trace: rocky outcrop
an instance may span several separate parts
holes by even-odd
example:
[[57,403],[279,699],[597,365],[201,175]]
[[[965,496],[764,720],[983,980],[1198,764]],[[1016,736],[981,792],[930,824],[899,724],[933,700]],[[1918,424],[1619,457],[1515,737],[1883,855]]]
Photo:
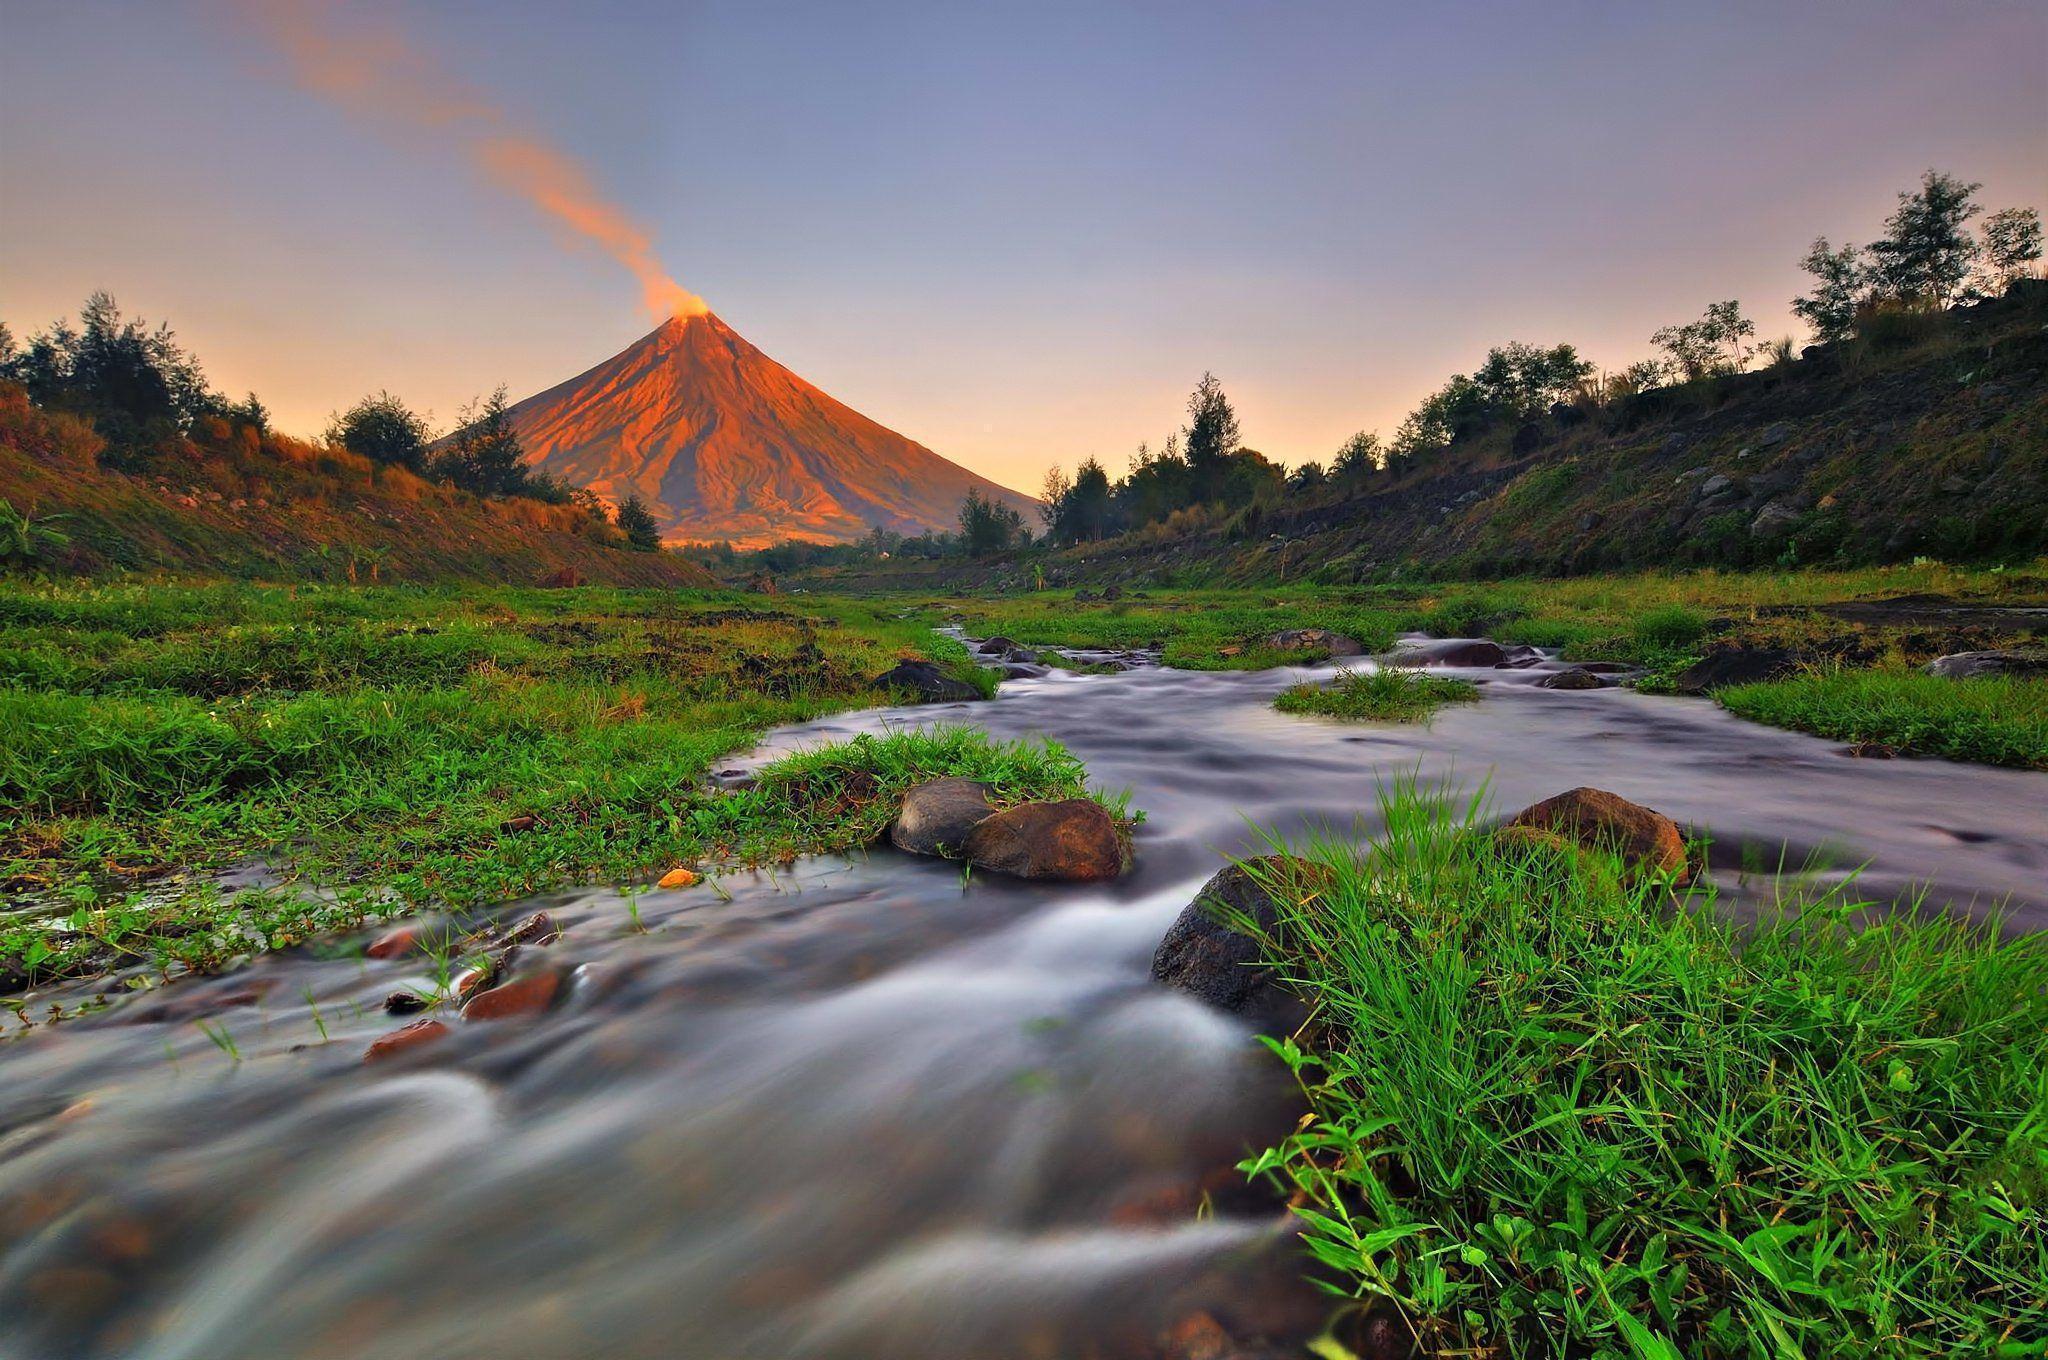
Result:
[[889,828],[888,837],[896,848],[915,855],[956,856],[963,852],[971,831],[998,810],[989,798],[990,786],[977,781],[958,777],[935,780],[913,787],[905,794],[901,809]]
[[1127,853],[1117,825],[1106,809],[1088,798],[1075,798],[1057,801],[1028,803],[997,812],[979,822],[965,839],[964,855],[976,868],[1026,879],[1091,881],[1115,878],[1127,868]]
[[1781,678],[1794,672],[1800,663],[1800,658],[1789,650],[1772,648],[1727,647],[1710,653],[1674,677],[1673,687],[1677,693],[1701,695],[1720,688]]
[[1668,817],[1607,791],[1582,786],[1538,802],[1510,818],[1507,826],[1532,828],[1559,836],[1580,846],[1613,852],[1631,866],[1666,873],[1682,873],[1688,864],[1684,838],[1676,824]]
[[2009,650],[1992,650],[1955,653],[1939,657],[1923,668],[1927,674],[1952,679],[1965,679],[1991,675],[2048,674],[2048,652]]
[[903,660],[889,671],[875,678],[872,683],[878,689],[910,693],[916,702],[950,702],[980,700],[983,696],[976,687],[949,674],[935,663],[921,660]]
[[1303,900],[1326,881],[1327,870],[1290,856],[1274,855],[1225,867],[1211,878],[1176,919],[1155,952],[1151,971],[1154,979],[1231,1013],[1268,1019],[1288,1010],[1295,1001],[1264,965],[1260,944],[1253,936],[1241,933],[1236,922],[1246,920],[1262,932],[1272,932],[1278,925],[1275,891]]

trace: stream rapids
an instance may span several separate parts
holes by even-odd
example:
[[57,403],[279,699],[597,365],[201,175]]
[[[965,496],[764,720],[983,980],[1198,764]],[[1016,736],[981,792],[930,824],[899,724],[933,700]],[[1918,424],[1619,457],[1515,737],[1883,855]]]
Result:
[[1713,837],[1712,873],[1737,911],[1796,871],[1832,883],[1861,867],[1857,896],[2002,913],[2010,930],[2048,926],[2048,776],[1931,760],[1856,759],[1839,742],[1747,724],[1704,700],[1533,687],[1541,671],[1446,671],[1484,682],[1481,703],[1449,706],[1427,726],[1361,725],[1275,713],[1273,695],[1330,667],[1213,674],[1149,668],[1009,681],[992,703],[862,711],[775,732],[750,759],[898,727],[969,721],[999,737],[1054,736],[1145,812],[1133,874],[1087,887],[1001,882],[887,850],[720,878],[721,890],[575,891],[537,899],[566,933],[550,951],[576,967],[568,997],[541,1020],[460,1026],[423,1061],[364,1067],[364,1046],[395,1027],[381,999],[424,978],[419,960],[332,959],[290,950],[220,978],[190,979],[0,1045],[0,1354],[9,1360],[683,1357],[687,1360],[1142,1360],[1180,1319],[1204,1310],[1238,1333],[1310,1328],[1318,1313],[1283,1215],[1227,1168],[1287,1131],[1295,1112],[1280,1076],[1242,1025],[1149,981],[1152,949],[1204,878],[1271,830],[1373,832],[1377,788],[1408,776],[1488,793],[1501,814],[1579,784],[1609,788]]

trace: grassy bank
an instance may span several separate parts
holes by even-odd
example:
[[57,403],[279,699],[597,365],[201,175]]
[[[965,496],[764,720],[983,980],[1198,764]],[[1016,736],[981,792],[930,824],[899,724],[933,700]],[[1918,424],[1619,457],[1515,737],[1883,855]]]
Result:
[[1904,752],[2048,771],[2048,679],[1990,675],[1957,682],[1905,669],[1817,672],[1785,680],[1732,687],[1715,696],[1729,710],[1752,720],[1858,743],[1875,743]]
[[1368,848],[1327,842],[1302,851],[1329,872],[1314,900],[1285,899],[1266,953],[1317,1007],[1305,1038],[1275,1043],[1302,1078],[1316,1118],[1247,1167],[1295,1194],[1318,1276],[1365,1307],[1397,1309],[1433,1356],[1629,1355],[1644,1360],[1708,1357],[2038,1355],[2048,1340],[2048,1239],[2040,1229],[2048,1188],[2048,946],[2038,936],[2000,944],[1994,929],[1930,918],[1859,928],[1848,901],[1815,899],[1740,935],[1699,891],[1667,903],[1667,889],[1568,850],[1502,849],[1468,827],[1469,811],[1408,793],[1390,800],[1386,837]]
[[1273,706],[1281,712],[1362,720],[1405,722],[1423,720],[1447,703],[1473,701],[1478,697],[1478,688],[1469,681],[1424,675],[1408,670],[1384,670],[1376,671],[1347,671],[1326,685],[1304,684],[1292,687],[1275,698]]
[[[870,681],[904,655],[929,655],[971,673],[965,651],[883,606],[808,600],[799,609],[715,592],[129,585],[0,588],[0,883],[12,908],[0,922],[0,979],[14,985],[136,961],[200,966],[419,903],[462,905],[497,901],[577,881],[619,881],[706,856],[775,857],[842,844],[839,822],[794,816],[762,790],[737,800],[713,798],[700,785],[711,764],[771,726],[888,700]],[[269,866],[285,890],[227,898],[215,888],[216,871],[256,861]],[[1002,756],[1015,782],[1061,790],[1073,782],[1058,758]],[[987,775],[973,749],[956,745],[950,760]]]

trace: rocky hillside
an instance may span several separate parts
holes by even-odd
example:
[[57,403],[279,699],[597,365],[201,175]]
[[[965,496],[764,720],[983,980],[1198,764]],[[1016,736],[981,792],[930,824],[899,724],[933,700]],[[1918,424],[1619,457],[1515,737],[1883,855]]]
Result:
[[820,579],[846,588],[1024,586],[1042,566],[1047,584],[1164,582],[1375,581],[1421,576],[1473,578],[1647,568],[1866,565],[1929,557],[1961,562],[2018,561],[2048,553],[2048,283],[1991,302],[1889,326],[1884,332],[1754,372],[1651,391],[1598,411],[1560,408],[1541,421],[1458,444],[1427,468],[1374,478],[1365,493],[1343,500],[1253,506],[1216,529],[1175,537],[1146,531],[1042,557],[842,569]]
[[485,499],[341,452],[215,422],[129,472],[103,466],[103,443],[85,421],[32,408],[18,387],[0,386],[0,571],[79,576],[132,570],[222,574],[241,578],[376,581],[501,581],[519,584],[577,583],[659,586],[702,585],[710,579],[701,569],[673,555],[628,551],[617,531],[579,507],[517,498]]

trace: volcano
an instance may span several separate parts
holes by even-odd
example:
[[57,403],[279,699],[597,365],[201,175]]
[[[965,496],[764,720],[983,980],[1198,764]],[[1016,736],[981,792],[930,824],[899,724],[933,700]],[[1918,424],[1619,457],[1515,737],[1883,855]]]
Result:
[[906,535],[957,529],[959,507],[970,490],[1029,515],[1037,503],[960,466],[846,406],[776,362],[710,312],[673,318],[619,354],[577,377],[512,405],[511,419],[531,463],[616,503],[636,492],[652,509],[667,541],[729,541],[741,548],[794,539],[823,542],[857,540],[877,526]]

